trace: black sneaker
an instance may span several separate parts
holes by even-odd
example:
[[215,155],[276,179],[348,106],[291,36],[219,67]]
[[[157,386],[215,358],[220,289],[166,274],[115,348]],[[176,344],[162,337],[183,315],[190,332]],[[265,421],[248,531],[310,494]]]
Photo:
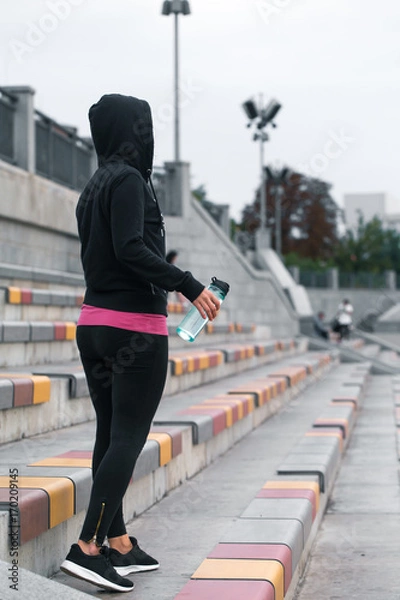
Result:
[[160,566],[157,560],[150,556],[139,547],[139,546],[135,537],[129,537],[133,547],[127,554],[122,554],[115,549],[110,548],[110,561],[113,566],[119,575],[128,575],[129,573],[155,570]]
[[96,556],[90,556],[84,553],[78,544],[73,544],[66,558],[60,567],[61,570],[68,574],[91,583],[107,590],[122,592],[128,592],[134,589],[134,583],[120,576],[113,567],[110,561],[110,549],[104,545],[100,550],[100,554]]

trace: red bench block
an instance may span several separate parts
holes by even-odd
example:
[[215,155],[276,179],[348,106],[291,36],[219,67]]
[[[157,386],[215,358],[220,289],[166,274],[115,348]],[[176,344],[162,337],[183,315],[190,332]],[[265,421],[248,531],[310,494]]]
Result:
[[273,585],[267,581],[233,580],[190,580],[184,587],[174,600],[275,600],[275,593]]

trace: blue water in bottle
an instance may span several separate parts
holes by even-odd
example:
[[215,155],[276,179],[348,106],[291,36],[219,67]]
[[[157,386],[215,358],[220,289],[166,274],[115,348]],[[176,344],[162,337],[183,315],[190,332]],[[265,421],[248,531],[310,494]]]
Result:
[[[208,317],[203,318],[195,306],[193,306],[178,326],[176,331],[181,338],[186,341],[193,342],[209,320]],[[229,284],[213,277],[208,288],[220,301],[222,304],[229,290]]]

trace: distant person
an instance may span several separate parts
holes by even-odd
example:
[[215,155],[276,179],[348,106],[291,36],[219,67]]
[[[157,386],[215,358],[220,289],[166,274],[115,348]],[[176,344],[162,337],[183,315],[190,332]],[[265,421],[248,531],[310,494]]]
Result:
[[[135,584],[124,576],[134,572],[159,568],[159,562],[142,550],[134,537],[128,535],[123,516],[122,503],[138,457],[145,443],[165,385],[168,361],[167,291],[178,290],[197,308],[202,316],[214,320],[221,302],[188,271],[183,271],[165,260],[165,234],[163,218],[150,179],[153,161],[154,143],[151,111],[148,102],[129,96],[113,94],[104,96],[89,111],[90,127],[100,165],[82,192],[76,210],[86,291],[77,327],[77,342],[96,416],[96,434],[92,465],[93,482],[87,511],[77,543],[73,544],[60,568],[69,574],[111,591],[130,592]],[[154,525],[154,540],[158,534]]]
[[171,264],[175,264],[178,256],[178,252],[176,250],[172,250],[167,253],[166,258],[167,263]]
[[326,326],[325,321],[325,313],[321,311],[317,313],[317,314],[314,318],[314,331],[318,337],[320,337],[326,340],[329,340],[329,328]]
[[[166,259],[167,263],[176,265],[178,254],[179,253],[175,250],[171,250],[166,254]],[[173,293],[175,297],[177,303],[182,304],[184,308],[185,307],[189,304],[187,300],[184,295],[177,291],[174,291]]]
[[339,336],[339,341],[349,338],[352,327],[353,314],[354,310],[351,304],[349,299],[346,298],[339,304],[336,316],[336,330]]

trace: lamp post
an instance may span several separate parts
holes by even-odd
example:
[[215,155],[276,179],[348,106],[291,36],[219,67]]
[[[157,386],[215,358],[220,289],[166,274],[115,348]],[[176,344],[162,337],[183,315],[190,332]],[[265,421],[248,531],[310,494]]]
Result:
[[267,223],[267,218],[266,177],[266,171],[264,167],[264,143],[269,140],[269,136],[266,131],[267,124],[271,124],[275,129],[276,125],[273,120],[281,108],[281,104],[273,98],[266,106],[263,106],[263,99],[261,95],[259,106],[251,99],[243,103],[243,108],[249,120],[248,127],[256,125],[256,131],[253,136],[253,141],[260,141],[260,161],[261,183],[260,212],[260,225],[261,247],[269,247]]
[[180,126],[179,103],[179,19],[178,21],[179,14],[188,15],[191,13],[189,2],[186,0],[164,0],[162,8],[162,15],[169,16],[170,14],[174,15],[174,88],[174,98],[175,130],[174,137],[175,135],[174,148],[175,162],[180,162]]
[[283,185],[289,182],[292,172],[288,167],[286,167],[280,170],[274,170],[270,167],[266,167],[265,170],[274,187],[275,201],[275,250],[279,257],[282,257],[282,207]]

